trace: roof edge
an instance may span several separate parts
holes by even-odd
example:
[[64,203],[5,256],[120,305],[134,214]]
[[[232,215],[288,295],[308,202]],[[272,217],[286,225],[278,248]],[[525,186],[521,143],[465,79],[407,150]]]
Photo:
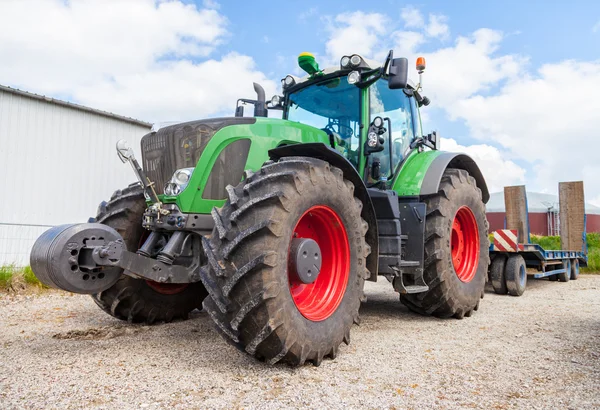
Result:
[[151,123],[128,117],[123,116],[109,112],[61,100],[45,96],[2,85],[0,85],[0,91],[4,91],[8,93],[17,95],[37,100],[55,104],[66,107],[103,116],[114,119],[149,128],[153,127]]

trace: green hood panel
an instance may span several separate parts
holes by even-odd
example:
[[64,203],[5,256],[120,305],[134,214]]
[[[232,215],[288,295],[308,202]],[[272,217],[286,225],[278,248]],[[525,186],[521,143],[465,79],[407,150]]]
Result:
[[206,185],[209,175],[217,158],[223,149],[231,143],[241,139],[251,139],[251,144],[246,163],[244,168],[256,171],[269,159],[268,151],[281,145],[312,142],[322,142],[329,145],[329,136],[322,130],[303,124],[286,120],[266,118],[256,118],[256,122],[252,124],[241,124],[226,126],[217,131],[206,146],[191,176],[189,184],[183,192],[176,197],[162,196],[163,203],[176,203],[183,213],[210,213],[213,207],[220,207],[225,203],[225,198],[221,200],[202,199],[203,190]]

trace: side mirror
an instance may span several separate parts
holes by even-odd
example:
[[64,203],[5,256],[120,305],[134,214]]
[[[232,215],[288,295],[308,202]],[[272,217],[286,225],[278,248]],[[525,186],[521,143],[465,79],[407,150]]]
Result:
[[127,141],[125,139],[121,139],[116,143],[116,147],[118,155],[120,159],[123,163],[128,162],[131,158],[135,157],[132,149],[129,145]]
[[395,58],[391,60],[389,69],[388,80],[388,85],[389,89],[402,89],[406,88],[408,81],[408,58]]
[[434,150],[437,150],[438,148],[438,139],[437,132],[435,131],[431,132],[433,133],[428,134],[426,138],[429,143],[428,146]]

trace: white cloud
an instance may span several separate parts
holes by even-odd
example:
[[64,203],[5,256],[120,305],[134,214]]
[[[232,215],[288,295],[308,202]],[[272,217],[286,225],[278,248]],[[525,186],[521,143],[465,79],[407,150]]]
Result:
[[298,19],[302,21],[304,21],[318,14],[318,8],[316,7],[312,7],[307,10],[298,14]]
[[401,17],[404,22],[404,26],[407,28],[415,28],[419,29],[424,27],[425,23],[422,13],[417,9],[411,6],[407,6],[401,10]]
[[[462,147],[452,140],[444,139],[441,148],[467,152],[474,156],[482,168],[493,191],[505,185],[527,183],[530,190],[556,192],[558,181],[584,180],[588,197],[600,202],[600,183],[596,177],[600,172],[600,163],[597,159],[600,143],[597,133],[600,128],[600,62],[566,61],[543,65],[537,72],[531,72],[527,56],[503,53],[500,48],[505,37],[502,32],[486,28],[478,29],[469,35],[456,37],[452,44],[427,53],[418,53],[420,47],[434,38],[442,39],[450,33],[444,16],[431,15],[426,23],[418,9],[406,8],[401,12],[406,26],[414,30],[399,29],[387,24],[383,32],[374,28],[369,29],[369,40],[361,46],[371,57],[384,54],[391,40],[397,56],[407,56],[411,62],[412,78],[417,78],[413,63],[419,54],[427,59],[427,70],[424,76],[424,93],[432,99],[432,106],[442,108],[452,120],[464,121],[470,130],[472,137],[484,143]],[[327,52],[352,52],[357,43],[355,36],[360,33],[360,20],[343,18],[345,31],[331,31],[336,47],[329,47]],[[359,18],[372,22],[378,15],[360,13]],[[423,111],[425,119],[428,112],[426,107]],[[357,15],[345,13],[345,17]]]
[[506,158],[506,154],[495,147],[485,144],[480,144],[465,146],[458,144],[454,139],[448,138],[442,138],[440,144],[440,148],[445,151],[466,153],[475,160],[484,175],[489,191],[494,192],[501,191],[504,186],[525,184],[525,170],[514,162]]
[[214,9],[216,10],[220,9],[220,5],[217,1],[213,0],[203,0],[203,6],[208,9]]
[[[502,33],[494,30],[486,29],[480,29],[467,37],[459,36],[453,46],[442,48],[430,53],[421,54],[427,59],[427,70],[424,77],[426,94],[432,97],[433,103],[450,111],[456,101],[487,90],[504,80],[515,78],[522,68],[526,61],[523,57],[512,55],[497,55],[496,53],[503,38]],[[410,60],[414,61],[416,55],[412,55]],[[417,71],[413,71],[414,76]]]
[[326,44],[326,51],[331,60],[337,62],[344,55],[355,53],[368,57],[372,57],[379,51],[379,47],[381,43],[381,36],[385,33],[388,20],[387,16],[377,13],[365,13],[360,12],[344,13],[337,16],[333,20],[329,22],[330,37]]
[[426,32],[428,36],[441,39],[443,40],[448,38],[450,33],[449,26],[446,24],[448,19],[446,16],[442,15],[430,14],[429,17],[429,21],[426,27]]
[[565,61],[542,66],[537,73],[514,78],[496,94],[488,96],[476,95],[457,102],[449,110],[453,115],[466,121],[471,130],[472,136],[483,141],[493,141],[509,150],[513,156],[533,164],[535,174],[530,189],[556,191],[557,181],[584,180],[587,193],[592,197],[598,197],[600,192],[598,152],[600,152],[600,140],[597,136],[600,125],[600,96],[597,91],[600,87],[600,62]]
[[394,41],[394,51],[395,55],[400,56],[405,56],[414,54],[419,46],[423,44],[425,40],[424,36],[420,33],[415,31],[398,31],[391,34]]
[[252,81],[262,81],[269,91],[274,91],[275,85],[256,69],[250,57],[232,54],[220,58],[206,59],[228,35],[226,18],[214,8],[219,4],[212,2],[206,3],[210,8],[198,9],[195,5],[177,1],[134,0],[130,1],[75,0],[68,2],[56,0],[22,0],[18,1],[0,1],[0,14],[4,17],[0,28],[0,61],[12,63],[0,65],[0,79],[4,83],[30,91],[66,98],[75,98],[77,102],[147,120],[187,119],[216,113],[234,107],[237,97],[253,97]]

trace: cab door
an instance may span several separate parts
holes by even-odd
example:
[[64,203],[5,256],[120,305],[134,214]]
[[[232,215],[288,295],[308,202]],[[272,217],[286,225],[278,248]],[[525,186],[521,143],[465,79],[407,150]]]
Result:
[[[402,90],[389,90],[386,79],[380,79],[369,88],[369,96],[370,123],[377,115],[385,120],[384,125],[386,130],[382,137],[384,138],[383,151],[372,153],[368,158],[366,170],[366,179],[368,183],[376,183],[381,181],[387,184],[393,177],[398,170],[399,165],[409,151],[410,145],[416,134],[417,128],[420,129],[417,111],[413,113],[416,108],[413,97],[409,96]],[[379,163],[379,177],[374,171],[376,163]],[[390,150],[390,136],[391,138],[391,153]]]

